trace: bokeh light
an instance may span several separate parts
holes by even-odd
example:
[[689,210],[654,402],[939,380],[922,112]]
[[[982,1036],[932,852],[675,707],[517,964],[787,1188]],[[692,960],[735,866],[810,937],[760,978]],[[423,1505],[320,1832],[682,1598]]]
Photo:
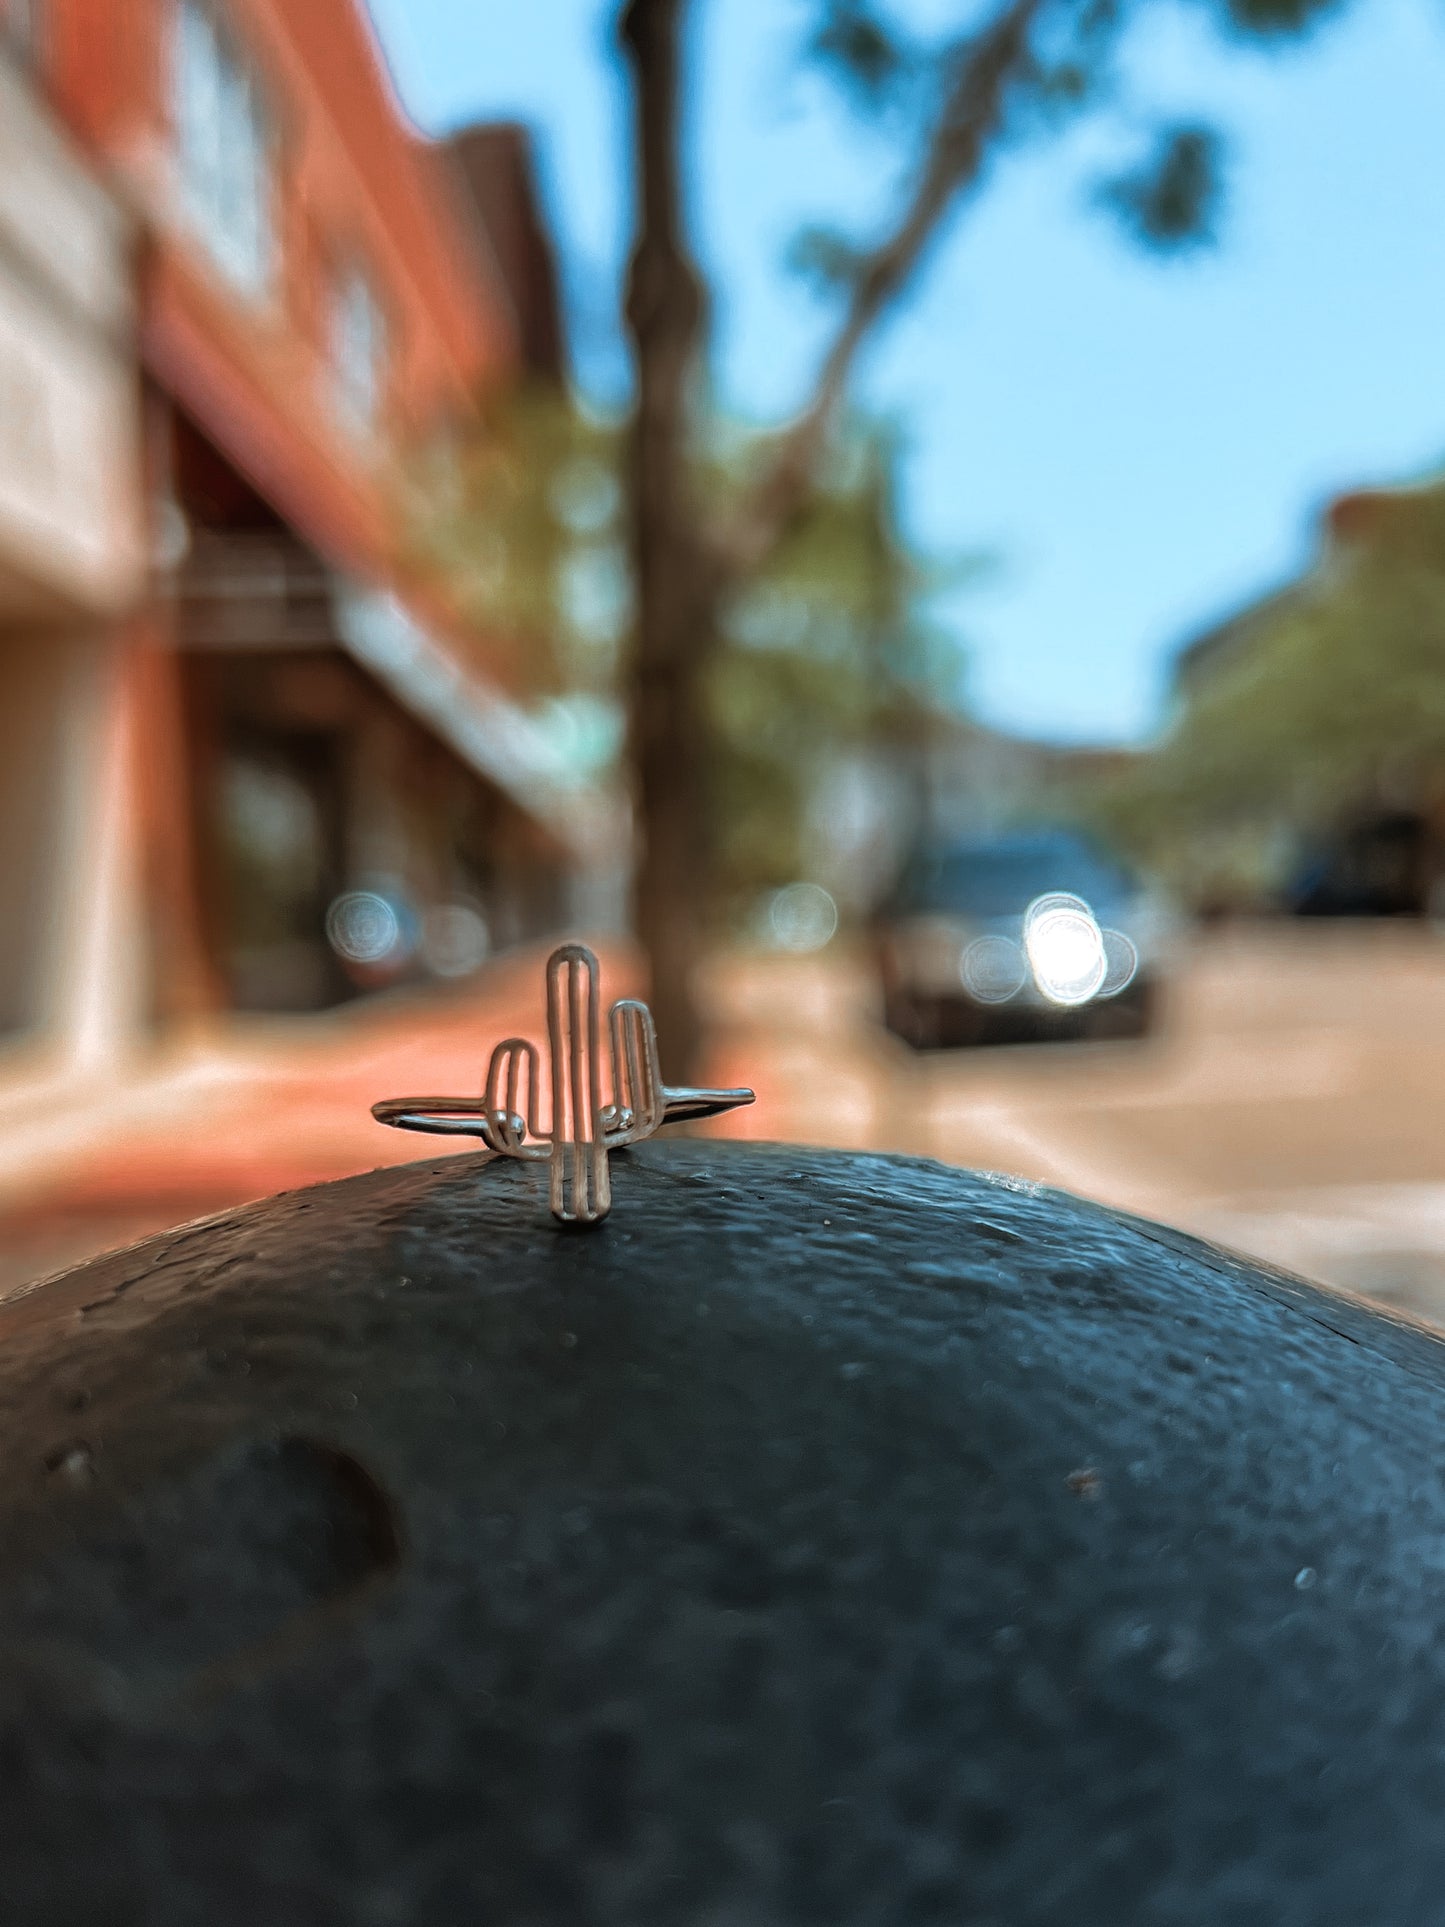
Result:
[[835,934],[838,923],[837,905],[832,895],[818,884],[798,881],[773,893],[768,906],[768,924],[774,942],[782,949],[796,953],[806,953],[822,949]]
[[328,940],[337,954],[350,963],[373,965],[387,960],[399,949],[401,940],[401,922],[396,910],[385,897],[374,891],[358,890],[342,893],[332,903],[327,911],[326,928]]
[[466,977],[477,970],[487,957],[490,946],[489,928],[484,917],[476,907],[462,900],[439,904],[427,911],[422,921],[421,952],[427,968],[435,975],[450,979]]
[[1041,993],[1052,1002],[1065,1006],[1081,1006],[1096,995],[1105,981],[1108,965],[1103,935],[1089,906],[1082,899],[1060,893],[1040,898],[1030,908],[1025,921],[1025,946],[1035,981]]
[[967,946],[960,961],[960,974],[966,987],[974,998],[983,1003],[1004,1003],[1017,995],[1027,981],[1028,969],[1024,954],[1019,944],[1002,935],[986,935],[976,939]]

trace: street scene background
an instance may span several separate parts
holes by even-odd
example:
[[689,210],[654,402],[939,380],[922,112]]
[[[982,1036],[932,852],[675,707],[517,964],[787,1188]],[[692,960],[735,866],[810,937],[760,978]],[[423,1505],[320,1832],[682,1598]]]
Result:
[[598,949],[606,994],[651,997],[668,1081],[752,1085],[759,1101],[712,1130],[933,1157],[1081,1192],[1445,1323],[1445,390],[1439,370],[1442,23],[1425,4],[1070,7],[818,4],[476,6],[280,0],[0,1],[0,1293],[169,1225],[426,1150],[370,1118],[373,1101],[403,1091],[477,1093],[493,1041],[543,1033],[543,960],[566,937]]

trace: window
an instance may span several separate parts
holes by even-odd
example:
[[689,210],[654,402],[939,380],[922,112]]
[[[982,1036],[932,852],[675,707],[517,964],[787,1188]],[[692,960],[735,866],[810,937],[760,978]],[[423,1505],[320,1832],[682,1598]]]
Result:
[[258,81],[210,0],[179,0],[173,70],[174,114],[181,193],[187,211],[214,260],[243,290],[264,293],[271,280],[275,252],[269,159],[269,125]]
[[344,412],[355,426],[370,431],[378,427],[383,395],[386,351],[385,320],[366,275],[356,268],[342,275],[335,292],[333,360],[338,391]]
[[40,0],[0,0],[0,37],[9,42],[26,61],[34,62],[38,56]]

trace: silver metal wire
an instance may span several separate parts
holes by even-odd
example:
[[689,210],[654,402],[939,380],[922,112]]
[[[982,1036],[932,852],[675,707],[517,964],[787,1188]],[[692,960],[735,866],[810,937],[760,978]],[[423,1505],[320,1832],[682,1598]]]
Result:
[[647,1005],[635,999],[618,1000],[608,1015],[611,1097],[604,1100],[601,1037],[600,971],[595,955],[584,945],[572,942],[553,951],[546,968],[550,1119],[541,1117],[541,1068],[538,1048],[526,1038],[509,1038],[493,1047],[481,1097],[405,1097],[380,1100],[370,1108],[378,1123],[433,1134],[478,1136],[495,1155],[549,1163],[549,1206],[554,1219],[565,1224],[597,1224],[611,1208],[609,1154],[649,1137],[666,1123],[708,1117],[755,1101],[751,1089],[668,1088],[662,1082],[655,1026]]

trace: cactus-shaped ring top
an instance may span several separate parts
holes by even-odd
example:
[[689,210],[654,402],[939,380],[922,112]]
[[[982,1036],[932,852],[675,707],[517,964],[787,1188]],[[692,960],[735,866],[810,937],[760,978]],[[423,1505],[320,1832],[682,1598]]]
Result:
[[617,1001],[610,1010],[610,1099],[603,1094],[599,967],[594,953],[575,942],[553,951],[546,968],[551,1117],[543,1118],[539,1051],[530,1040],[514,1037],[497,1044],[491,1054],[483,1094],[480,1098],[419,1096],[380,1100],[371,1107],[377,1121],[408,1130],[479,1137],[496,1155],[550,1162],[550,1212],[560,1223],[599,1223],[610,1211],[609,1153],[650,1136],[666,1123],[708,1116],[755,1101],[751,1089],[667,1088],[662,1082],[654,1023],[647,1005],[633,998]]

